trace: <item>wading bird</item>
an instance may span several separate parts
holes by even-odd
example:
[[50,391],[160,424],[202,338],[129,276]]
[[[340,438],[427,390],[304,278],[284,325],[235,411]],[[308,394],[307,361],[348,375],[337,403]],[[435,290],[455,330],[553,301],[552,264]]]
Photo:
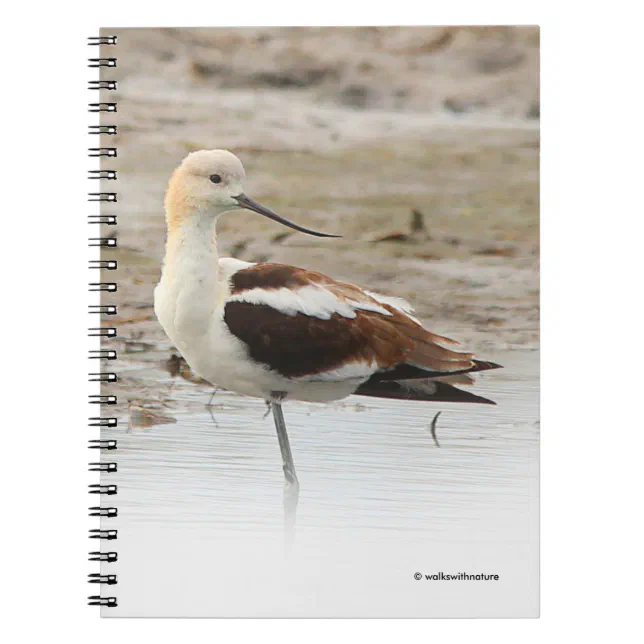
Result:
[[282,410],[282,403],[289,400],[328,402],[353,394],[406,400],[495,403],[453,386],[472,383],[470,373],[497,368],[496,364],[475,359],[473,354],[447,348],[458,343],[426,330],[414,316],[410,305],[402,299],[378,294],[303,268],[273,263],[250,263],[231,258],[218,258],[215,229],[218,216],[230,211],[251,210],[298,231],[321,237],[337,237],[298,226],[245,195],[241,184],[246,174],[239,159],[227,150],[202,150],[189,154],[171,176],[165,198],[167,245],[161,280],[155,290],[155,313],[166,333],[196,373],[209,382],[235,392],[267,400],[273,412],[287,484],[299,487]]

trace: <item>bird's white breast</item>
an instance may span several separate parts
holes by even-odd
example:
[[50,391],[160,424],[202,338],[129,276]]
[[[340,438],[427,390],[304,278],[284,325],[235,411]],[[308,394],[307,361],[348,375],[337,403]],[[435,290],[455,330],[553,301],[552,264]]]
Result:
[[181,265],[174,265],[172,271],[164,270],[161,280],[155,290],[155,312],[165,332],[196,374],[214,384],[247,395],[265,398],[269,396],[271,391],[278,391],[285,386],[284,379],[249,359],[245,345],[229,331],[223,319],[225,305],[230,295],[229,281],[232,274],[253,264],[230,258],[222,258],[219,262],[219,273],[216,280],[201,283],[192,276],[181,277]]

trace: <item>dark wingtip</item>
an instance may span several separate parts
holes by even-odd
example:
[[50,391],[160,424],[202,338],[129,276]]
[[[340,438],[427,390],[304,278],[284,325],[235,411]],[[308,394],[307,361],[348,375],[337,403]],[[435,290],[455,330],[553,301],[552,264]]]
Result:
[[383,398],[435,402],[474,403],[497,405],[494,401],[439,381],[433,381],[437,388],[430,393],[422,389],[406,386],[396,381],[381,381],[370,379],[359,386],[354,393],[358,395]]
[[496,407],[497,403],[495,401],[481,397],[479,397],[483,399],[479,401],[482,404],[495,405]]
[[489,361],[484,361],[475,359],[474,362],[477,368],[476,367],[475,371],[482,371],[495,369],[504,368],[502,365]]

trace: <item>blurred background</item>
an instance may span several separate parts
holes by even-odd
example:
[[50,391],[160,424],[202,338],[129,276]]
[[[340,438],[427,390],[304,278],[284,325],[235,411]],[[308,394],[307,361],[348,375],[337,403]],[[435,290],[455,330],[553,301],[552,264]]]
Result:
[[[103,168],[118,169],[119,202],[104,209],[119,215],[119,294],[119,342],[132,360],[163,361],[174,352],[153,314],[153,289],[159,278],[165,240],[163,197],[169,175],[187,153],[204,148],[228,148],[241,158],[247,171],[246,192],[282,215],[308,227],[344,235],[340,240],[322,240],[296,233],[251,213],[233,213],[221,218],[219,228],[220,254],[255,262],[270,261],[299,265],[407,299],[430,329],[460,340],[473,350],[534,349],[538,346],[539,78],[539,29],[535,27],[367,27],[343,28],[107,29],[102,32],[119,36],[117,70],[106,69],[103,78],[118,79],[118,92],[103,92],[102,100],[118,102],[118,113],[104,115],[103,123],[117,123],[118,136],[103,137],[103,145],[117,145],[119,157],[104,161]],[[123,383],[130,395],[135,383]]]

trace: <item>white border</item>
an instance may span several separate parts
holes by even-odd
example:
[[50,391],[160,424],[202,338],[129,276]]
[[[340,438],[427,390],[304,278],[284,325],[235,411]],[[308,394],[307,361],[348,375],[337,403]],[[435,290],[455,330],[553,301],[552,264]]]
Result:
[[[525,10],[514,2],[461,2],[458,7],[398,1],[386,6],[328,1],[315,5],[287,2],[200,3],[185,1],[178,5],[110,1],[15,7],[3,33],[3,151],[5,156],[3,217],[4,313],[3,488],[5,628],[13,626],[23,642],[57,634],[66,641],[137,642],[153,637],[155,642],[278,638],[286,642],[368,639],[372,641],[417,640],[525,642],[603,637],[620,640],[620,633],[641,631],[637,624],[642,570],[635,567],[641,545],[639,479],[643,435],[635,388],[642,333],[641,286],[634,285],[634,276],[641,276],[641,199],[637,193],[641,170],[641,102],[635,93],[641,84],[638,20],[627,13],[626,3],[614,2],[603,16],[580,3],[539,3],[538,10]],[[98,620],[98,610],[86,608],[87,496],[86,404],[85,314],[86,202],[86,36],[96,34],[99,26],[306,24],[425,24],[541,24],[543,53],[543,317],[542,618],[538,620],[322,620]]]

